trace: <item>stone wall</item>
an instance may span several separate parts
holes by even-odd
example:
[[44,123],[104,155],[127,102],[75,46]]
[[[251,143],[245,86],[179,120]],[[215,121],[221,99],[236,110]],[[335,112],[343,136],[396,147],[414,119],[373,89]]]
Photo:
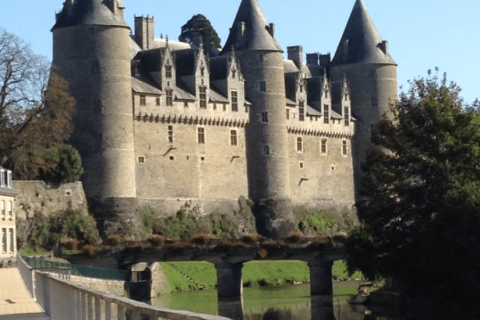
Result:
[[77,276],[71,276],[71,282],[75,284],[80,285],[95,291],[98,291],[110,294],[114,294],[118,296],[126,296],[127,294],[126,285],[127,287],[127,281],[111,280],[99,279]]
[[86,213],[88,210],[86,197],[81,182],[68,183],[64,184],[49,184],[42,181],[14,181],[13,185],[18,190],[19,194],[15,202],[15,209],[17,220],[22,220],[34,218],[35,213],[40,213],[45,216],[52,212],[66,209],[70,207],[75,210],[80,210]]

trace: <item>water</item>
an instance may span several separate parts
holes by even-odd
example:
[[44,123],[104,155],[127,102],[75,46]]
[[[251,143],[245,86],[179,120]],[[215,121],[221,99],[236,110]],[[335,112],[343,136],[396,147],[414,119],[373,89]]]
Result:
[[335,283],[333,301],[329,299],[310,297],[310,288],[309,284],[282,286],[284,287],[250,288],[245,288],[243,300],[225,300],[219,301],[216,290],[177,293],[169,295],[158,297],[152,301],[153,305],[177,309],[188,310],[201,313],[220,315],[237,320],[343,320],[360,320],[375,319],[374,317],[366,315],[367,308],[363,306],[352,306],[346,301],[352,294],[356,294],[359,283],[357,281]]

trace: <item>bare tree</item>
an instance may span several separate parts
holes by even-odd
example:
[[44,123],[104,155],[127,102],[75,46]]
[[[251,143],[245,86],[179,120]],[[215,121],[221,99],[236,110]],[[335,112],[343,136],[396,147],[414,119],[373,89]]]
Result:
[[0,28],[0,164],[13,169],[17,178],[26,179],[36,179],[42,169],[47,169],[42,156],[47,149],[60,145],[67,139],[73,130],[73,116],[75,111],[76,101],[70,94],[68,84],[63,78],[59,76],[45,57],[35,54],[27,43],[4,29]]

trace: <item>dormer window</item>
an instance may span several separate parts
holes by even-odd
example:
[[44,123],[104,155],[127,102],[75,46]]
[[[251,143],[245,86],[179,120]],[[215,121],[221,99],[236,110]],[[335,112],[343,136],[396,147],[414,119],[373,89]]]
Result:
[[232,78],[235,79],[236,77],[236,71],[234,68],[232,71]]
[[144,95],[140,95],[140,105],[142,106],[146,106],[146,96]]
[[344,120],[345,126],[349,126],[349,109],[350,108],[346,107],[344,109]]
[[328,98],[328,90],[325,89],[324,91],[325,93],[325,98]]
[[232,107],[232,111],[234,112],[238,112],[238,95],[237,91],[232,91],[231,93]]
[[305,112],[304,103],[302,100],[299,104],[299,121],[305,121]]
[[200,108],[205,109],[207,108],[207,101],[206,92],[206,88],[205,86],[201,86],[200,88],[199,86],[199,94],[200,104]]
[[328,105],[324,105],[324,122],[325,124],[329,124],[329,118],[330,116],[329,111],[329,107]]
[[173,90],[171,89],[167,89],[166,92],[166,105],[169,106],[173,106]]
[[158,96],[156,99],[156,106],[160,106],[160,99]]
[[168,79],[172,78],[172,71],[173,67],[171,65],[167,65],[165,69],[166,71],[165,70],[166,78]]
[[303,93],[303,85],[300,85],[300,93]]
[[201,76],[204,77],[205,75],[205,69],[203,66],[200,71],[201,71]]

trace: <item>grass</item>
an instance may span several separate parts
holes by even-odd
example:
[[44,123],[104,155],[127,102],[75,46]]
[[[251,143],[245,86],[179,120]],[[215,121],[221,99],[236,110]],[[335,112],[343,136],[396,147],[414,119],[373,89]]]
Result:
[[23,256],[27,256],[42,255],[44,256],[53,255],[53,251],[46,250],[40,247],[33,248],[29,247],[26,247],[20,250],[20,255]]
[[[295,282],[309,282],[310,278],[310,271],[306,262],[298,261],[254,261],[246,264],[243,269],[243,284],[247,286],[277,286]],[[198,290],[198,285],[188,279],[173,267],[174,266],[193,279],[207,288],[214,288],[217,283],[217,277],[215,268],[213,264],[205,262],[176,262],[172,263],[162,263],[162,267],[174,293],[193,290]],[[333,279],[338,279],[361,278],[365,277],[360,272],[356,272],[351,278],[348,274],[345,261],[336,261],[332,268]]]

